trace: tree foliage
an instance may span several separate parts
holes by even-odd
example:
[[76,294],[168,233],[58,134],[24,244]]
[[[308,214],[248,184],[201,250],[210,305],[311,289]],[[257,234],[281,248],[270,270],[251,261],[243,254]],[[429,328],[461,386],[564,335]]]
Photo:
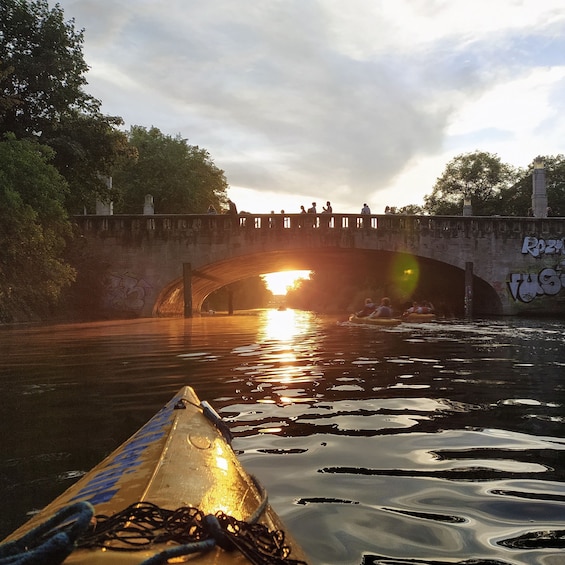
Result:
[[411,204],[407,205],[406,205],[399,208],[396,213],[408,215],[420,215],[424,213],[425,211],[423,207],[419,205]]
[[11,134],[0,145],[0,256],[0,321],[10,321],[32,317],[38,313],[44,313],[57,302],[62,288],[70,284],[74,278],[74,270],[60,258],[65,246],[65,239],[70,233],[70,224],[63,204],[67,191],[67,184],[50,161],[53,157],[53,150],[35,142],[15,139]]
[[11,131],[19,138],[40,134],[51,129],[53,123],[58,121],[58,117],[71,109],[86,111],[98,110],[99,103],[83,91],[86,80],[84,75],[88,69],[82,54],[83,32],[74,30],[74,21],[64,22],[63,11],[58,4],[50,10],[46,0],[3,0],[0,6],[0,58],[8,73],[2,80],[2,98],[11,101],[10,108],[1,116],[0,123],[3,131]]
[[64,175],[71,189],[66,202],[67,208],[71,214],[81,214],[85,209],[92,212],[95,208],[96,200],[109,201],[118,199],[118,191],[106,183],[107,178],[112,176],[112,171],[116,164],[135,158],[135,150],[129,146],[125,133],[117,129],[122,119],[102,115],[90,116],[76,112],[69,112],[56,124],[50,136],[46,141],[56,152],[53,163]]
[[227,311],[229,307],[229,296],[232,295],[233,307],[237,310],[242,310],[266,307],[273,296],[271,291],[267,289],[265,281],[259,276],[255,276],[232,283],[214,292],[207,297],[204,306],[207,309],[211,309],[217,311]]
[[472,205],[474,215],[486,215],[499,214],[501,192],[514,185],[519,177],[519,172],[509,165],[502,162],[498,156],[487,152],[476,151],[471,153],[458,155],[448,163],[443,173],[437,180],[431,193],[424,198],[425,202],[424,209],[431,214],[442,215],[460,215],[462,211],[464,200],[469,199]]
[[[531,214],[532,204],[533,178],[533,161],[514,185],[501,190],[500,199],[500,209],[497,213],[501,215],[526,216]],[[546,188],[548,201],[549,215],[554,216],[562,216],[565,212],[565,156],[560,154],[556,156],[539,157],[544,163],[546,175]]]
[[116,202],[115,210],[121,213],[130,213],[137,214],[142,212],[145,196],[150,193],[154,198],[155,212],[160,213],[205,213],[211,203],[219,210],[226,202],[227,182],[223,170],[216,167],[207,151],[197,146],[189,145],[187,141],[178,135],[174,137],[164,134],[157,128],[153,127],[149,129],[139,126],[133,126],[128,133],[129,144],[137,151],[137,159],[123,162],[121,166],[116,167],[113,175],[115,188],[120,191],[121,201]]
[[70,187],[68,207],[75,213],[98,197],[104,199],[112,197],[102,177],[109,174],[114,162],[127,153],[127,144],[123,133],[116,128],[123,123],[121,118],[101,115],[99,101],[85,92],[87,65],[82,54],[83,30],[75,30],[74,20],[65,21],[63,11],[58,4],[50,8],[46,0],[3,0],[0,4],[0,136],[10,131],[19,139],[33,139],[50,146],[57,152],[53,163],[68,182]]

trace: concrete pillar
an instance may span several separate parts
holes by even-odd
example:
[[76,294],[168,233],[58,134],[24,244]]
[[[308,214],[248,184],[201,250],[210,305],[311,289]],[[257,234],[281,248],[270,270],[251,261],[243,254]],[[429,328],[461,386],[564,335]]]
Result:
[[96,215],[113,215],[113,203],[112,201],[108,202],[103,202],[97,199],[96,204]]
[[544,163],[540,156],[535,158],[533,164],[534,168],[532,178],[532,208],[534,217],[539,218],[543,218],[547,217],[548,205],[546,187],[546,180]]
[[[96,215],[113,215],[113,201],[104,201],[96,200]],[[100,176],[99,178],[104,181],[108,190],[112,190],[112,177],[106,177]]]
[[469,197],[465,197],[463,203],[463,216],[472,216],[473,214],[471,200]]
[[183,288],[184,308],[184,318],[190,318],[193,316],[192,311],[192,274],[191,263],[183,263],[183,282],[184,290]]
[[154,213],[154,199],[152,195],[148,193],[145,197],[143,212],[144,215],[153,215]]

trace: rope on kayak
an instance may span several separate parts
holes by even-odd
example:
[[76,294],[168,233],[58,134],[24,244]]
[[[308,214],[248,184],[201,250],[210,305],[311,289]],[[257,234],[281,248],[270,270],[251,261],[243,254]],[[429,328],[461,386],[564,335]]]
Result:
[[[142,565],[161,565],[173,557],[208,551],[217,546],[228,551],[238,550],[256,565],[299,565],[305,562],[290,558],[290,549],[285,543],[285,534],[280,530],[270,531],[265,525],[238,520],[221,512],[206,515],[195,507],[186,506],[171,511],[147,502],[139,502],[112,516],[96,516],[94,524],[90,531],[79,540],[78,547],[99,547],[120,551],[128,551],[147,548],[161,543],[174,542],[179,544],[163,551],[144,561]],[[261,516],[256,512],[253,516]]]
[[182,507],[175,510],[163,509],[151,503],[139,502],[110,517],[101,515],[95,517],[94,526],[79,540],[78,547],[98,547],[119,551],[129,551],[148,548],[157,544],[175,542],[179,545],[168,548],[143,562],[142,565],[162,565],[172,558],[211,550],[217,546],[227,551],[238,550],[254,565],[305,565],[303,561],[294,560],[289,557],[292,550],[285,544],[285,534],[280,530],[270,531],[267,527],[261,524],[237,520],[220,511],[213,515],[206,515],[201,511],[193,507]]
[[69,554],[75,549],[78,538],[87,531],[94,512],[93,506],[87,502],[79,502],[63,508],[46,521],[16,540],[9,542],[0,545],[0,565],[30,565],[34,564],[49,565],[58,565],[64,561]]
[[[94,515],[94,508],[87,502],[80,502],[63,508],[48,520],[16,540],[0,545],[0,565],[60,565],[77,548],[100,548],[117,551],[131,551],[149,548],[157,544],[172,542],[176,544],[144,561],[141,565],[165,565],[171,558],[206,552],[218,547],[228,551],[238,549],[253,565],[307,565],[304,561],[290,559],[291,550],[285,542],[285,533],[280,530],[270,530],[264,525],[250,521],[242,521],[218,511],[215,515],[206,515],[195,507],[182,507],[175,510],[164,509],[147,502],[138,502],[111,516]],[[262,505],[262,511],[254,513],[252,520],[258,519],[264,509]]]

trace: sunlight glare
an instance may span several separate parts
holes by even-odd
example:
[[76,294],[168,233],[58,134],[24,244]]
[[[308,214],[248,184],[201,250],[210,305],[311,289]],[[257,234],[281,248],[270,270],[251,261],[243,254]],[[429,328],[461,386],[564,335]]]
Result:
[[293,286],[298,279],[308,279],[311,271],[307,270],[295,270],[293,271],[285,271],[268,273],[261,275],[270,291],[275,295],[286,295],[288,288]]
[[282,312],[275,310],[266,312],[264,331],[266,339],[280,341],[289,341],[298,333],[300,333],[300,329],[297,322],[297,312],[293,310],[286,310]]

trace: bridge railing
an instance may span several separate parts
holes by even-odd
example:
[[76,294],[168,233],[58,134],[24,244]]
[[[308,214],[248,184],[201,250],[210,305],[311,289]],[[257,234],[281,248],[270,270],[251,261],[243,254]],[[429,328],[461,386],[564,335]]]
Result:
[[504,217],[492,216],[437,216],[415,215],[309,214],[242,214],[235,216],[230,215],[186,214],[163,214],[159,215],[79,215],[73,217],[82,233],[97,233],[108,235],[148,232],[154,233],[227,232],[244,232],[248,230],[264,232],[280,231],[284,233],[327,230],[336,231],[365,231],[410,232],[433,233],[436,237],[475,236],[495,233],[509,236],[550,234],[554,237],[565,237],[565,218]]

